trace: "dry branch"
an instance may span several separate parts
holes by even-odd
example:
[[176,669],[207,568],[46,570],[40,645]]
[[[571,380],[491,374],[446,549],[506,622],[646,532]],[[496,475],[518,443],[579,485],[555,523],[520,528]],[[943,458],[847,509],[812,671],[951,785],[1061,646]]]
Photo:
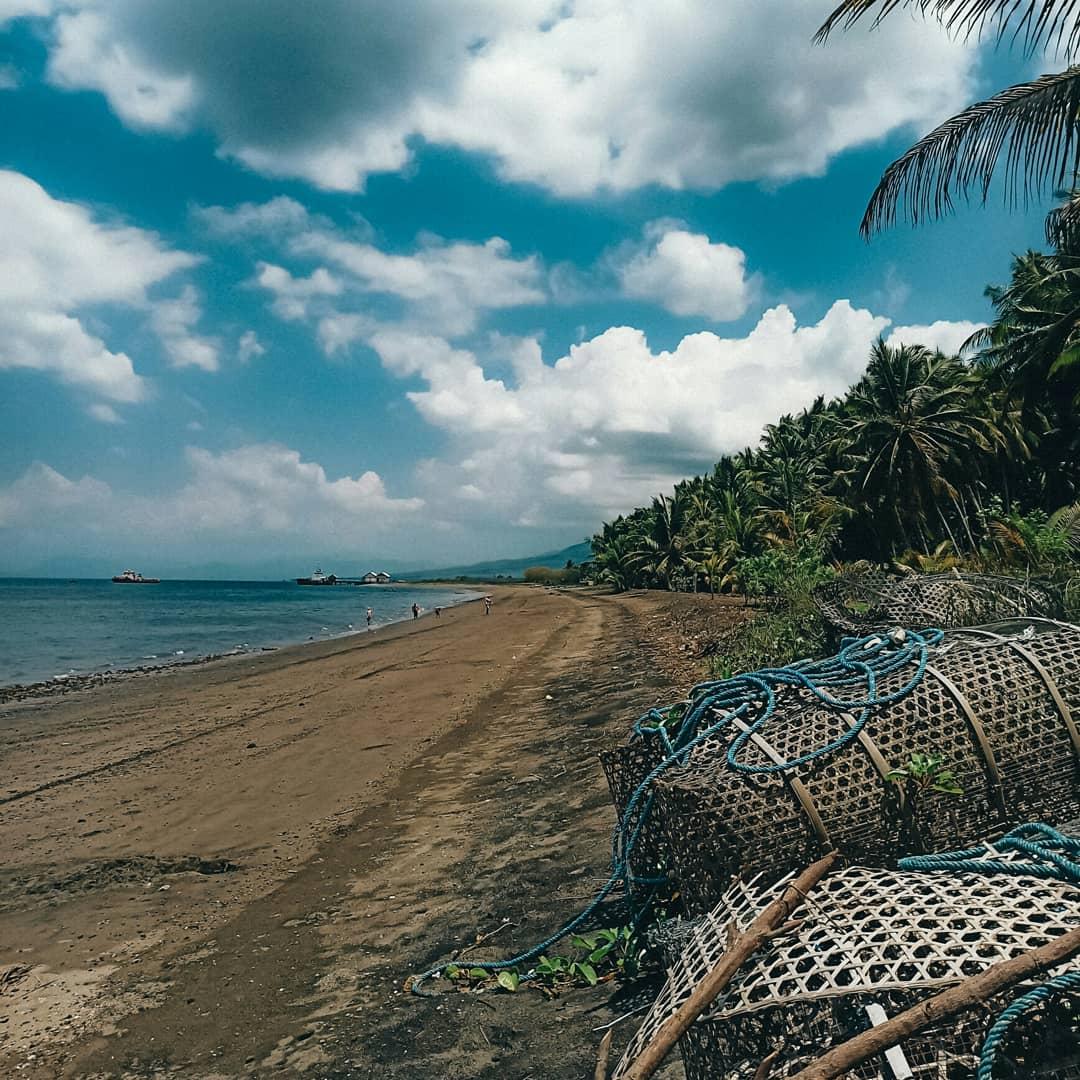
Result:
[[594,1080],[606,1080],[607,1076],[607,1067],[610,1049],[614,1033],[614,1028],[609,1028],[602,1040],[599,1047],[597,1060],[594,1072]]
[[809,867],[785,888],[782,894],[765,907],[744,933],[739,934],[722,956],[719,962],[695,989],[692,995],[659,1028],[651,1041],[623,1074],[623,1080],[646,1080],[651,1077],[678,1040],[715,999],[750,956],[769,941],[774,931],[788,922],[792,913],[800,906],[806,895],[831,869],[838,853],[832,852]]

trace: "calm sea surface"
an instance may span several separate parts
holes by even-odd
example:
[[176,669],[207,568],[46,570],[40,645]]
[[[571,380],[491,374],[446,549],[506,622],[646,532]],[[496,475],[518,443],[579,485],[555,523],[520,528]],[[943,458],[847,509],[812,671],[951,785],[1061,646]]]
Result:
[[305,587],[289,582],[166,581],[156,585],[121,585],[99,580],[0,579],[0,685],[35,682],[66,675],[180,662],[212,654],[258,650],[267,647],[331,638],[366,629],[365,608],[373,607],[375,627],[408,618],[414,601],[423,608],[446,607],[476,597],[475,591],[405,585]]

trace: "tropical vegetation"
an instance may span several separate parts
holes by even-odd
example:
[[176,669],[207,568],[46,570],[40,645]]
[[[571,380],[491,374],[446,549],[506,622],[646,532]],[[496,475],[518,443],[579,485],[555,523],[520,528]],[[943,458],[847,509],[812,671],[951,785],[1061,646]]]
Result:
[[[877,24],[898,9],[912,9],[939,21],[952,36],[963,38],[995,37],[1000,45],[1019,43],[1030,56],[1046,53],[1066,64],[1066,68],[1008,88],[948,119],[917,142],[885,171],[867,206],[861,226],[865,236],[893,224],[899,212],[914,222],[947,214],[959,198],[968,199],[974,194],[985,201],[997,180],[1007,203],[1034,198],[1056,190],[1075,188],[1080,159],[1077,118],[1080,113],[1080,66],[1072,64],[1080,47],[1080,9],[1074,0],[842,0],[819,30],[815,39],[824,43],[833,32],[849,28],[868,17]],[[1055,245],[1077,225],[1080,209],[1071,195],[1064,208],[1051,214],[1047,222],[1048,240]]]
[[[711,662],[715,675],[821,651],[825,631],[810,599],[812,589],[846,563],[873,563],[929,572],[964,567],[1058,574],[1075,583],[1080,546],[1080,144],[1080,65],[1004,91],[939,125],[886,170],[865,211],[861,230],[868,236],[905,215],[913,222],[947,213],[959,197],[987,196],[999,179],[1009,200],[1064,188],[1046,222],[1047,251],[1029,251],[1013,260],[1009,283],[985,290],[995,315],[955,356],[917,345],[874,344],[863,377],[843,395],[767,424],[758,445],[720,458],[711,471],[683,481],[645,506],[607,522],[593,539],[592,576],[617,590],[648,587],[779,598],[762,616],[743,624]],[[1080,47],[1080,5],[1068,0],[843,0],[817,34],[821,41],[869,16],[877,23],[902,7],[936,18],[955,36],[994,34],[1028,48],[1072,56]],[[1080,600],[1080,586],[1065,591]]]
[[960,566],[1042,568],[1068,564],[1080,548],[1080,511],[1070,507],[1080,499],[1080,361],[1080,325],[1063,334],[1062,318],[1080,322],[1080,275],[1073,272],[1076,256],[1060,249],[1047,255],[1031,252],[1015,260],[1010,285],[987,290],[998,317],[972,340],[973,357],[967,359],[914,345],[874,344],[864,376],[843,396],[767,424],[759,445],[721,458],[710,472],[683,481],[645,506],[605,524],[593,540],[593,577],[620,590],[643,587],[765,596],[813,589],[841,563],[863,561],[932,570]]

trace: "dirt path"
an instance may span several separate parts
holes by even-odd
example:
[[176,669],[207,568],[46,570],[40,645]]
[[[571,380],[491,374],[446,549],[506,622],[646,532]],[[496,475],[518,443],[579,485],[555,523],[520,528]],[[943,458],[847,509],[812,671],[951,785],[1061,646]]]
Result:
[[0,986],[0,1067],[28,1076],[338,1076],[564,1077],[585,1075],[598,1039],[589,1029],[611,1016],[603,988],[550,1002],[535,994],[418,998],[401,990],[404,978],[508,919],[494,943],[505,949],[532,942],[577,909],[604,871],[611,810],[595,756],[648,703],[671,692],[643,635],[640,607],[610,599],[518,589],[501,594],[490,619],[472,605],[389,642],[310,647],[236,667],[214,666],[0,712],[0,761],[12,801],[1,808],[0,844],[13,855],[0,879],[0,964],[18,965]]

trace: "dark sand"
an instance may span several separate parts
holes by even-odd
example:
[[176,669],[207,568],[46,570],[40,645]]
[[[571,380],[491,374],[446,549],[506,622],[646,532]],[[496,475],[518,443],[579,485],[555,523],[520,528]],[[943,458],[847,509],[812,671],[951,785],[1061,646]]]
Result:
[[474,603],[372,634],[119,681],[55,698],[7,703],[0,714],[0,1076],[85,1076],[513,1077],[580,1077],[589,1073],[599,1037],[590,1030],[620,1014],[607,986],[547,1001],[536,992],[419,998],[402,991],[405,978],[510,919],[481,957],[532,943],[578,909],[604,874],[612,813],[595,753],[623,735],[630,720],[697,668],[661,631],[666,622],[654,597],[611,598],[527,588],[498,589],[490,618]]

